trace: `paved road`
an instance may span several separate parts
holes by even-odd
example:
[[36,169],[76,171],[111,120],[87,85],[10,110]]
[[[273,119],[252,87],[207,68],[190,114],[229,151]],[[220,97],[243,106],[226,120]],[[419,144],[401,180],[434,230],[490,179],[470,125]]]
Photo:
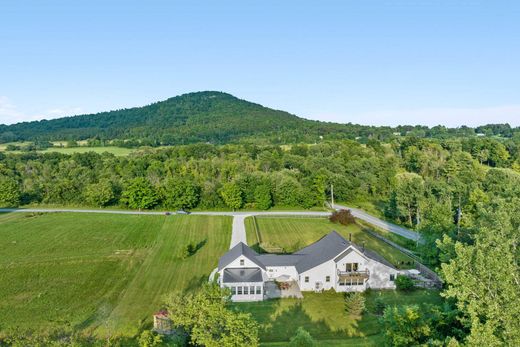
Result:
[[[321,216],[325,217],[330,215],[330,212],[307,211],[276,211],[254,212],[229,212],[207,211],[199,211],[197,212],[192,212],[193,215],[205,215],[228,216],[234,217],[231,247],[241,241],[246,243],[244,220],[247,216],[260,216],[264,215],[269,216]],[[420,238],[419,234],[415,232],[385,221],[371,215],[359,209],[335,204],[333,208],[340,209],[346,208],[351,210],[354,217],[358,218],[366,222],[382,229],[402,236],[409,239],[416,241]],[[29,212],[46,212],[64,212],[87,213],[123,214],[132,215],[164,215],[165,212],[151,211],[106,210],[92,209],[51,209],[39,208],[15,209],[2,208],[0,212],[16,212],[20,213]]]
[[334,209],[350,209],[353,216],[366,222],[370,224],[380,228],[386,231],[391,232],[412,240],[417,242],[420,238],[420,235],[416,232],[407,229],[394,224],[383,220],[373,216],[364,211],[359,209],[341,205],[334,204]]

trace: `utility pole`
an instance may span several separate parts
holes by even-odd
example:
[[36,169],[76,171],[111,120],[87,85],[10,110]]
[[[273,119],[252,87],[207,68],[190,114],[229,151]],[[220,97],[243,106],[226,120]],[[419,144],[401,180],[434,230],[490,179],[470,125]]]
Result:
[[331,184],[331,205],[332,209],[336,209],[334,207],[334,195],[333,188],[333,184]]

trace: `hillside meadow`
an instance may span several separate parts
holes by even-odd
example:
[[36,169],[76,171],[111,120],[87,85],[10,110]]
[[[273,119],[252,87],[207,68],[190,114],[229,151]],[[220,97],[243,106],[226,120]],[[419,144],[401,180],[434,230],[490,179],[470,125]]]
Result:
[[[61,327],[69,327],[76,330],[103,335],[133,335],[145,325],[150,323],[152,313],[160,308],[165,295],[173,291],[196,289],[207,279],[209,274],[217,265],[219,256],[228,249],[231,229],[231,218],[208,216],[161,216],[88,214],[70,213],[20,214],[0,214],[0,303],[1,330],[14,328],[46,330]],[[185,259],[181,256],[183,248],[189,243],[198,244],[200,248],[195,254]]]

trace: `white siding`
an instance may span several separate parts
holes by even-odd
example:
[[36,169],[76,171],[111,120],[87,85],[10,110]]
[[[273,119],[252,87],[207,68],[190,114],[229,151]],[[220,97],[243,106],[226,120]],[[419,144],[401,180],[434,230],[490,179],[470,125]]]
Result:
[[[249,282],[247,283],[227,283],[222,287],[227,287],[231,289],[233,286],[237,290],[236,294],[231,296],[231,300],[235,302],[248,301],[262,301],[264,292],[263,282],[253,283],[255,282]],[[257,287],[260,287],[261,292],[260,294],[256,294]],[[238,294],[238,287],[240,287],[242,291],[241,295]],[[244,294],[244,287],[248,288],[247,290],[248,294]],[[250,288],[254,286],[254,291],[252,295],[250,289]]]
[[[335,272],[335,264],[332,259],[313,268],[301,273],[299,277],[299,286],[302,291],[314,291],[315,289],[316,282],[321,282],[322,288],[326,290],[334,288]],[[305,277],[309,276],[309,281],[307,284],[305,281]],[[326,282],[326,276],[330,276],[330,282]]]
[[293,266],[268,266],[266,267],[267,271],[267,275],[269,279],[275,279],[278,277],[283,275],[290,276],[292,280],[298,281],[298,273],[295,267]]

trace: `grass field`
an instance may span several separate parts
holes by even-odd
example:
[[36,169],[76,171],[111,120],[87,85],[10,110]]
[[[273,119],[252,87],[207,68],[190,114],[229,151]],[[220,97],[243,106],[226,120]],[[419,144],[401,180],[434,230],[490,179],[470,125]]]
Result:
[[[143,322],[149,322],[153,312],[160,308],[164,295],[172,291],[196,288],[207,279],[208,275],[217,264],[219,257],[228,249],[231,227],[231,217],[184,216],[107,215],[71,213],[43,214],[0,214],[0,329],[8,329],[13,327],[45,329],[64,326],[89,332],[133,335]],[[197,253],[186,259],[181,259],[180,252],[190,241],[203,245]]]
[[343,295],[332,291],[321,293],[306,292],[303,299],[293,299],[273,300],[260,302],[235,304],[238,310],[250,312],[260,324],[260,332],[261,342],[266,346],[282,346],[294,335],[298,327],[302,327],[310,333],[315,339],[319,340],[321,346],[375,346],[383,344],[383,333],[379,318],[374,311],[376,298],[380,297],[386,305],[418,304],[416,305],[439,304],[443,301],[438,291],[426,290],[417,290],[409,293],[405,293],[394,291],[370,291],[366,293],[366,313],[361,317],[352,317],[345,313]]
[[117,156],[125,156],[131,153],[136,151],[136,149],[130,148],[126,148],[110,146],[102,147],[92,147],[83,146],[79,147],[54,147],[48,148],[39,152],[45,153],[54,152],[66,154],[82,153],[93,152],[101,154],[107,152],[113,154]]
[[254,222],[256,218],[257,228],[262,244],[274,247],[282,248],[284,252],[290,253],[299,249],[316,241],[329,232],[335,230],[348,239],[350,232],[352,235],[352,241],[361,246],[365,241],[365,247],[378,253],[393,264],[400,268],[411,268],[408,264],[412,259],[398,250],[366,233],[361,226],[357,225],[344,226],[339,224],[332,223],[326,218],[292,217],[250,217],[246,219],[247,241],[249,245],[255,245],[259,249],[259,242],[256,235]]

